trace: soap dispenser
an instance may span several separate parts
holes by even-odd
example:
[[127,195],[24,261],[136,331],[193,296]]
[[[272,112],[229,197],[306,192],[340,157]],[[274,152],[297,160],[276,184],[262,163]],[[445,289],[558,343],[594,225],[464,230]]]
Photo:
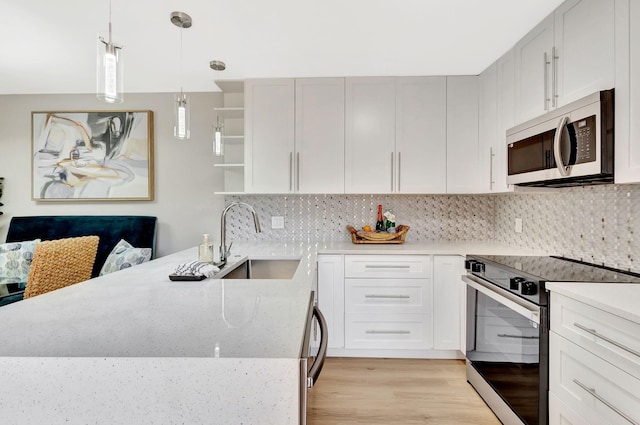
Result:
[[204,234],[202,242],[199,246],[198,251],[198,259],[200,262],[213,263],[214,259],[214,248],[212,243],[209,238],[209,234]]

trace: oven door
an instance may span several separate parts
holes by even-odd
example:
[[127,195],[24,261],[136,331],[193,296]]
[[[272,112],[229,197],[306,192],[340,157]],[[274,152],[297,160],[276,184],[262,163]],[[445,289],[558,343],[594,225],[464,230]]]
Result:
[[467,376],[469,381],[501,420],[506,424],[547,425],[548,354],[548,335],[547,310],[526,301],[473,275],[468,275],[462,278],[467,284]]

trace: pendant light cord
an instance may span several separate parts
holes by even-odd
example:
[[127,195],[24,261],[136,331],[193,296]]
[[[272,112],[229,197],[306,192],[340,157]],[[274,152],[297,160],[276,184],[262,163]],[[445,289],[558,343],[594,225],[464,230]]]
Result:
[[183,28],[181,25],[180,30],[180,87],[181,85],[180,89],[181,99],[183,96]]

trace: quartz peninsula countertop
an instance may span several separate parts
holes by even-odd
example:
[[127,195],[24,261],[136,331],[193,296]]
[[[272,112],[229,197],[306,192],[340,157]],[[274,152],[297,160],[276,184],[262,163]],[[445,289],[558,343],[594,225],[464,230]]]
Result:
[[441,254],[445,255],[486,254],[523,254],[536,255],[534,251],[488,242],[447,242],[407,243],[400,245],[356,245],[349,242],[235,242],[227,265],[249,258],[300,258],[301,264],[292,279],[278,279],[228,280],[211,278],[200,281],[170,281],[168,277],[176,265],[196,258],[196,248],[192,248],[133,267],[0,308],[0,321],[4,326],[0,356],[37,357],[180,357],[299,358],[310,293],[315,281],[316,254]]

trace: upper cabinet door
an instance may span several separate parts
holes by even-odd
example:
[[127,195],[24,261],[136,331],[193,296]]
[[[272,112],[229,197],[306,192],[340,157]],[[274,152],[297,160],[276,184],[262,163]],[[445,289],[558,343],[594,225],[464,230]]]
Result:
[[495,62],[478,76],[479,96],[479,142],[480,146],[479,161],[479,166],[480,178],[478,183],[479,189],[483,192],[492,192],[498,176],[494,175],[494,159],[499,139],[498,136],[498,119],[497,112],[498,108],[497,87],[497,67]]
[[447,77],[447,193],[477,193],[482,192],[479,164],[480,158],[480,152],[478,132],[479,121],[478,100],[478,76],[465,76],[463,77]]
[[615,183],[640,183],[640,119],[637,119],[640,115],[640,3],[633,0],[617,0],[616,5],[616,70],[615,115]]
[[345,78],[308,78],[310,79],[296,79],[295,99],[296,97],[295,142],[295,191],[299,193],[344,193],[344,143],[345,121]]
[[614,18],[615,0],[566,0],[554,13],[555,28],[556,68],[553,72],[556,86],[552,88],[557,98],[557,105],[564,105],[600,90],[611,89],[615,84],[615,29]]
[[403,77],[396,80],[396,145],[395,188],[397,193],[446,193],[446,187],[446,77]]
[[345,140],[345,192],[350,193],[392,193],[395,185],[393,174],[395,160],[395,78],[364,77],[366,78],[346,78],[345,119],[346,123]]
[[554,24],[553,15],[550,15],[518,42],[515,46],[515,60],[516,84],[515,88],[516,104],[516,118],[519,123],[538,116],[548,111],[551,106],[551,94],[550,90],[552,53],[554,38]]
[[493,150],[493,192],[504,192],[513,190],[513,186],[507,184],[507,150],[506,131],[515,125],[515,54],[513,49],[504,54],[496,63],[497,69],[497,104],[498,138]]
[[257,79],[245,81],[245,191],[249,193],[288,193],[294,191],[294,83],[294,79]]

